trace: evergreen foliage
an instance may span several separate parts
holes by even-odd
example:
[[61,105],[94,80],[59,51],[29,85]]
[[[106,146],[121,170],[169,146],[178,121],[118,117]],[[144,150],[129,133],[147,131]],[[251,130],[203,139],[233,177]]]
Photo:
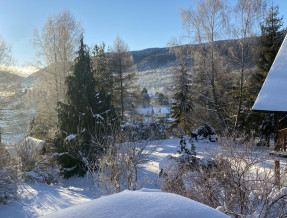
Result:
[[111,120],[115,118],[114,111],[111,104],[111,95],[106,95],[103,89],[96,93],[96,81],[93,76],[92,72],[89,52],[82,38],[80,48],[77,53],[77,57],[74,65],[72,69],[72,74],[66,78],[67,91],[66,96],[66,100],[67,104],[59,103],[58,118],[58,126],[59,132],[56,141],[57,150],[60,154],[58,159],[59,159],[65,178],[75,174],[84,175],[89,161],[97,159],[103,152],[104,148],[102,144],[93,143],[93,139],[103,137],[103,132],[108,135],[108,127]]
[[190,77],[187,71],[185,61],[181,60],[179,68],[175,71],[177,77],[177,81],[175,89],[174,100],[174,102],[171,108],[171,115],[174,120],[173,125],[177,127],[181,127],[183,129],[185,134],[191,129],[191,120],[190,120],[192,109],[193,111],[193,105],[191,101],[190,94],[191,94],[190,87],[191,81],[189,77]]
[[284,39],[286,31],[285,29],[282,29],[283,23],[283,17],[279,17],[279,10],[278,6],[273,6],[273,4],[269,10],[269,11],[268,15],[265,20],[261,25],[261,31],[260,44],[258,69],[263,75],[265,78],[269,71],[277,54],[280,47]]
[[157,99],[157,103],[160,105],[169,105],[169,101],[168,96],[163,94],[164,93],[157,93],[159,92],[156,93]]
[[268,145],[269,143],[270,134],[273,132],[274,126],[274,118],[273,114],[267,114],[255,112],[251,112],[252,107],[268,73],[273,63],[285,36],[286,30],[282,29],[283,23],[283,18],[279,16],[279,10],[278,6],[274,6],[272,5],[269,10],[268,16],[266,18],[262,24],[261,22],[261,33],[260,42],[258,52],[259,60],[257,64],[258,70],[256,73],[251,76],[248,82],[248,87],[246,95],[247,105],[249,111],[246,115],[245,121],[241,123],[241,127],[245,132],[249,132],[253,130],[257,133],[260,133],[261,137],[266,138]]
[[113,90],[114,82],[114,76],[110,66],[111,62],[110,58],[107,53],[105,47],[106,49],[105,42],[100,45],[96,44],[93,50],[93,71],[94,77],[96,80],[97,86],[97,90],[99,90],[104,89],[106,93],[110,93],[113,95],[114,88]]
[[150,104],[150,97],[148,93],[148,90],[146,88],[143,88],[142,92],[141,90],[141,94],[143,99],[143,107],[145,108],[149,106]]

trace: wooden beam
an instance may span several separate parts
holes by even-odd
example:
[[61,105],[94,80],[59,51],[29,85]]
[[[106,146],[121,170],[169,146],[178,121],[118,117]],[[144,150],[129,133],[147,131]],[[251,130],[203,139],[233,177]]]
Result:
[[[274,148],[275,152],[279,151],[280,149],[280,143],[278,139],[279,133],[279,115],[280,114],[276,113],[274,115],[275,120],[274,131]],[[279,160],[275,160],[274,162],[274,166],[275,182],[274,180],[276,186],[280,187],[280,162]]]

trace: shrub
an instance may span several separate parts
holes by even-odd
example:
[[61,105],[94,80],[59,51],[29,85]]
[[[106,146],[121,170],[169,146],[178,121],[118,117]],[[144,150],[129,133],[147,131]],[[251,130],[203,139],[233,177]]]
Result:
[[141,122],[137,122],[133,124],[127,123],[121,126],[123,131],[127,133],[126,135],[128,140],[131,141],[147,140],[148,139],[153,140],[162,139],[166,138],[167,134],[166,128],[166,123],[163,121],[155,121],[157,122],[145,123]]
[[34,143],[30,143],[30,141],[27,137],[20,146],[16,146],[17,154],[20,164],[20,169],[22,173],[22,178],[26,181],[33,182],[35,181],[48,184],[57,183],[59,175],[59,171],[56,162],[55,157],[51,154],[42,154],[42,151],[37,148]]
[[220,150],[217,154],[210,154],[210,161],[197,159],[196,164],[188,159],[181,160],[172,158],[170,162],[172,167],[166,167],[165,174],[162,178],[162,189],[165,191],[176,193],[190,198],[210,206],[230,215],[237,217],[253,216],[258,217],[282,217],[286,215],[287,211],[287,188],[286,173],[284,170],[281,175],[281,185],[279,188],[274,182],[274,171],[265,167],[266,155],[262,152],[256,150],[255,141],[250,141],[243,144],[239,141],[233,139],[235,137],[225,138],[221,142],[222,146]]
[[140,187],[138,179],[138,167],[146,161],[147,161],[147,157],[151,154],[153,150],[148,149],[148,142],[143,140],[134,142],[135,141],[129,141],[131,133],[124,131],[120,131],[115,137],[110,137],[109,144],[105,151],[105,154],[103,155],[97,160],[89,165],[89,172],[91,173],[92,177],[95,187],[103,192],[108,194],[117,193],[126,189],[135,190]]
[[9,203],[12,199],[16,199],[17,197],[17,190],[18,178],[16,165],[12,165],[13,162],[11,157],[9,153],[3,144],[0,143],[0,204],[5,204]]

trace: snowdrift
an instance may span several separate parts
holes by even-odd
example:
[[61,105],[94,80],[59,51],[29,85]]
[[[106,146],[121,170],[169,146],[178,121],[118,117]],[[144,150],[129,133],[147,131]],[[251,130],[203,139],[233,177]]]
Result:
[[130,218],[139,217],[146,217],[150,218],[157,217],[167,218],[176,217],[186,218],[195,217],[215,218],[228,217],[228,216],[212,208],[200,203],[184,197],[175,194],[162,192],[160,190],[152,189],[142,189],[138,191],[130,191],[126,190],[122,192],[97,199],[75,206],[58,211],[44,216],[45,218],[82,217],[88,218],[91,217],[103,217],[107,218],[116,217],[132,217]]

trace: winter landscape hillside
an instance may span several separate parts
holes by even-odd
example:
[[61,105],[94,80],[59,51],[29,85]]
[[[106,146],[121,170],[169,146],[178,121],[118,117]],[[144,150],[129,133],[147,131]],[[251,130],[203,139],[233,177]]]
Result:
[[287,60],[287,32],[279,8],[274,1],[260,0],[253,1],[195,0],[188,3],[184,0],[172,1],[84,1],[26,1],[15,0],[2,2],[0,11],[0,217],[140,217],[253,217],[287,217],[287,118],[285,89],[287,78],[285,71]]

